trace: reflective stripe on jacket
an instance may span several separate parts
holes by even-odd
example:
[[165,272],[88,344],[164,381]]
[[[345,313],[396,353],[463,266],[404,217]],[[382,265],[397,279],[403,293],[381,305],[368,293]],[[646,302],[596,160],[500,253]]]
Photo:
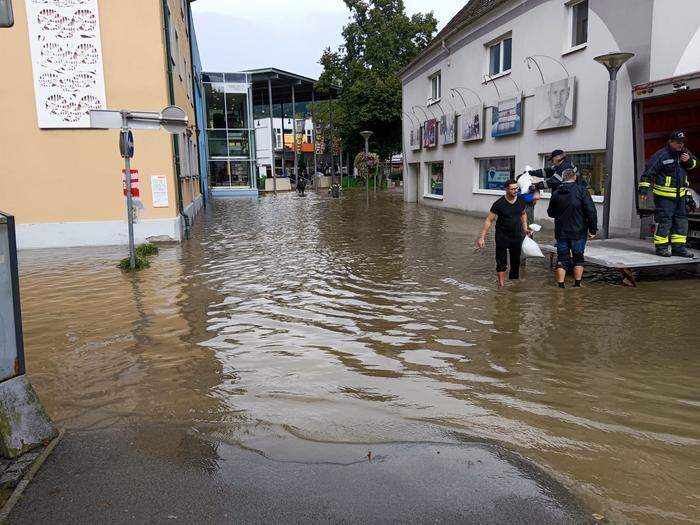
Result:
[[[698,164],[696,157],[687,150],[676,152],[665,146],[653,155],[647,164],[646,169],[640,180],[639,189],[645,192],[651,187],[654,194],[665,197],[674,198],[681,198],[687,195],[689,185],[687,171],[695,168]],[[680,162],[680,157],[684,152],[690,154],[689,162]]]

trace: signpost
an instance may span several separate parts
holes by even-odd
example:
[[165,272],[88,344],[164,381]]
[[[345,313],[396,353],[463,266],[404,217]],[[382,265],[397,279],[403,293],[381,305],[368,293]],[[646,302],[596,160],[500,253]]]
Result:
[[133,272],[135,268],[135,249],[134,244],[132,176],[125,176],[137,172],[131,169],[130,162],[134,155],[134,139],[132,130],[156,130],[162,127],[169,133],[174,134],[184,133],[187,129],[188,119],[185,111],[176,106],[168,106],[159,113],[153,112],[139,112],[124,110],[119,111],[103,110],[94,110],[90,112],[91,129],[120,129],[119,148],[120,154],[124,160],[125,166],[124,170],[125,190],[127,205],[127,217],[129,241],[130,267]]

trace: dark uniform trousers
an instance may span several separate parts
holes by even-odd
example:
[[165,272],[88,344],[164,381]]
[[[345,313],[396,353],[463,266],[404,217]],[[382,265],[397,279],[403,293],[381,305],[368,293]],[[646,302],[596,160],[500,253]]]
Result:
[[685,244],[687,240],[688,226],[688,220],[685,197],[677,198],[666,197],[654,194],[656,230],[654,240],[654,245],[675,244]]

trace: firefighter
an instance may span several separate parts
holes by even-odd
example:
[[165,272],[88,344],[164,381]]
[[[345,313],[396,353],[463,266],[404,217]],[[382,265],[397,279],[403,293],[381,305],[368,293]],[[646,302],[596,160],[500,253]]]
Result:
[[[693,258],[694,254],[686,248],[688,225],[686,202],[689,192],[689,185],[687,171],[695,168],[698,164],[697,158],[685,147],[686,137],[684,131],[675,131],[670,136],[666,146],[654,154],[647,164],[646,169],[640,180],[638,191],[643,201],[647,199],[650,188],[654,196],[656,229],[654,240],[657,255],[663,257],[675,256]],[[672,249],[669,254],[669,243]]]
[[564,151],[560,149],[555,149],[548,158],[553,166],[540,169],[528,171],[531,176],[540,178],[540,180],[534,184],[535,188],[540,190],[549,189],[553,191],[562,183],[562,174],[565,170],[569,169],[573,170],[576,175],[576,182],[584,187],[588,186],[586,182],[581,176],[577,167],[573,164]]

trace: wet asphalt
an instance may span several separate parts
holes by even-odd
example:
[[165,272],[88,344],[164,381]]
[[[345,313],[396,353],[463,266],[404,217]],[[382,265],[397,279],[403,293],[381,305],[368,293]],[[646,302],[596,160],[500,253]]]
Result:
[[9,517],[9,524],[142,523],[390,523],[534,524],[581,524],[594,522],[562,486],[535,467],[513,455],[489,444],[410,443],[346,444],[305,442],[300,446],[243,446],[229,442],[219,433],[168,424],[137,424],[86,431],[68,431],[37,475]]

